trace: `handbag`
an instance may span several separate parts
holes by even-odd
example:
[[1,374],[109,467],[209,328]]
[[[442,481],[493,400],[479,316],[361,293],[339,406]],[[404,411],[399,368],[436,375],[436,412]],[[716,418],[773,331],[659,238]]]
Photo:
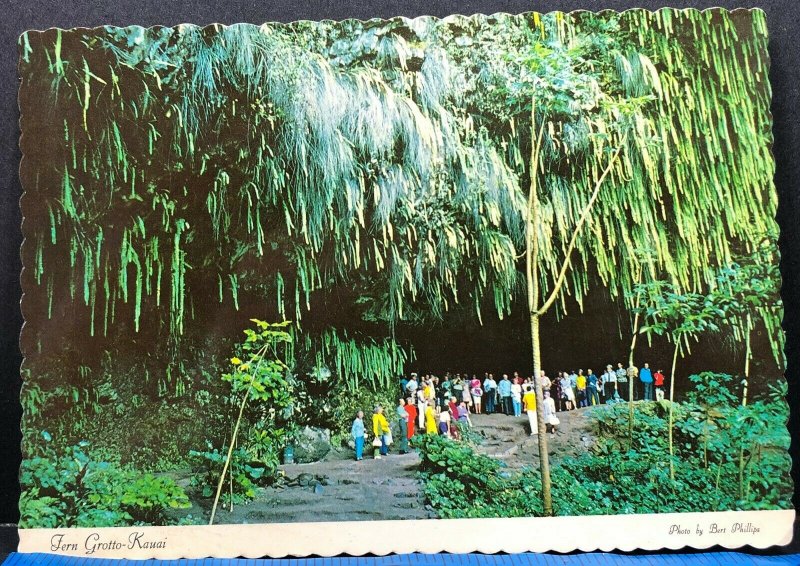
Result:
[[378,448],[382,446],[381,441],[379,437],[375,437],[372,442],[372,446]]
[[393,444],[393,438],[391,430],[385,434],[385,441],[387,445],[387,446]]

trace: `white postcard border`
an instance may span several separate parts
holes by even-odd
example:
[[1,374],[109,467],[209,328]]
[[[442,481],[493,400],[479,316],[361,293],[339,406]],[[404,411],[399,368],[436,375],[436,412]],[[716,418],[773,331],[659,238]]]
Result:
[[702,549],[717,545],[731,549],[747,546],[761,549],[791,543],[795,510],[764,510],[691,513],[480,519],[373,521],[255,524],[233,524],[201,526],[35,529],[19,529],[19,552],[41,552],[83,557],[149,559],[248,557],[322,556],[405,553],[470,552],[492,553],[545,552],[679,549],[685,547]]

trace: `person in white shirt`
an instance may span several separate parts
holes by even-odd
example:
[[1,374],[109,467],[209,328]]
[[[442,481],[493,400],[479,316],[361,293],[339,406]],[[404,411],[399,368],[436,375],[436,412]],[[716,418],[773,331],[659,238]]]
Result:
[[416,395],[417,399],[418,417],[419,427],[420,431],[425,431],[425,413],[428,406],[427,398],[424,392],[424,388],[419,388]]
[[551,398],[549,390],[544,392],[544,404],[543,409],[546,432],[556,433],[556,427],[560,422],[556,415],[556,409],[554,400]]
[[568,411],[575,409],[575,393],[573,389],[570,377],[568,373],[564,372],[560,381],[562,398],[564,402],[564,409]]
[[417,373],[412,373],[410,378],[405,387],[408,394],[413,397],[415,395],[418,388],[417,377]]
[[515,379],[511,384],[512,397],[512,401],[514,416],[517,417],[521,416],[522,408],[522,385]]
[[606,366],[606,370],[602,377],[605,400],[606,403],[613,402],[617,388],[617,375],[610,364]]
[[438,418],[439,420],[438,431],[440,435],[445,436],[450,435],[451,417],[449,409],[441,410]]

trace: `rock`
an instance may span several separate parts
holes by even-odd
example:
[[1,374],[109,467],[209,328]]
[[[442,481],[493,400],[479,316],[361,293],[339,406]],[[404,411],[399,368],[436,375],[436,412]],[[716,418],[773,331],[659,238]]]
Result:
[[318,495],[322,494],[324,490],[323,486],[319,483],[317,483],[314,487],[314,493]]
[[294,481],[300,486],[307,487],[313,485],[316,481],[316,477],[311,474],[307,473],[301,473],[296,477]]
[[349,478],[343,478],[339,480],[339,484],[346,485],[351,485],[359,483],[358,480],[356,480]]
[[399,492],[394,494],[395,499],[396,498],[416,498],[417,494],[416,493],[406,492]]
[[331,449],[331,445],[330,430],[306,426],[299,431],[294,442],[294,460],[298,463],[308,463],[321,460]]
[[402,501],[404,502],[399,502],[394,504],[393,506],[397,508],[409,509],[413,509],[418,505],[414,502],[410,501]]

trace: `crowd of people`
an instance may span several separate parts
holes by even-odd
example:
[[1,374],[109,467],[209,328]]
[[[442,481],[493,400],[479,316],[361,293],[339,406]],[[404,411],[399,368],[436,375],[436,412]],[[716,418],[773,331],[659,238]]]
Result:
[[[373,409],[371,428],[367,429],[363,411],[359,411],[352,425],[351,434],[354,441],[356,460],[363,460],[365,441],[371,431],[375,459],[387,455],[390,444],[396,443],[401,454],[409,451],[409,443],[416,434],[436,434],[458,439],[465,427],[472,426],[471,415],[500,413],[515,417],[527,416],[532,436],[539,433],[536,405],[535,380],[531,377],[521,377],[517,371],[510,377],[504,373],[499,381],[490,373],[485,373],[482,380],[475,375],[445,373],[442,378],[430,374],[420,377],[416,372],[400,378],[398,401],[395,411],[396,430],[393,434],[383,406],[378,406]],[[627,368],[618,362],[615,370],[610,363],[602,374],[595,374],[592,369],[572,371],[559,371],[552,380],[543,370],[540,376],[544,400],[543,413],[546,433],[555,433],[560,422],[557,413],[589,406],[627,401],[632,394],[633,400],[664,400],[666,378],[662,370],[652,371],[647,362],[640,369],[631,363]]]

